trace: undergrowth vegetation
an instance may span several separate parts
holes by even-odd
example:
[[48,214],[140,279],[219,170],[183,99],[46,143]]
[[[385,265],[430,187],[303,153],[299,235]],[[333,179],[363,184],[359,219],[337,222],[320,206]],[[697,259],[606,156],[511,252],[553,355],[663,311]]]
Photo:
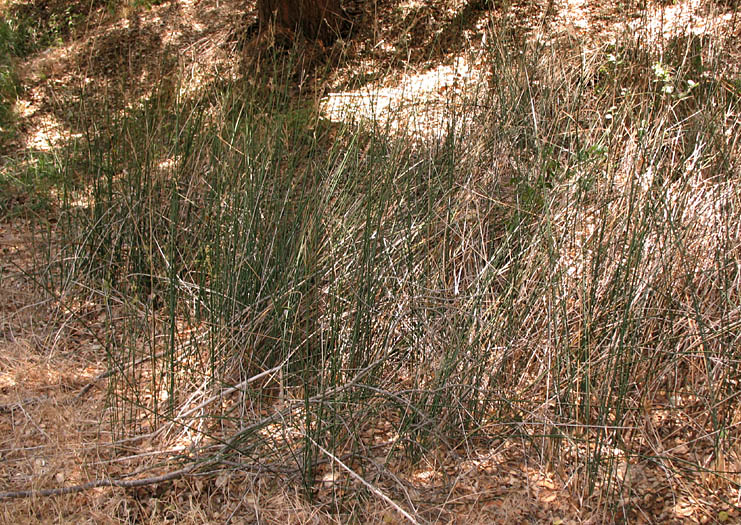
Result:
[[[647,463],[699,483],[734,484],[723,465],[738,442],[740,245],[739,80],[724,61],[723,41],[686,35],[659,46],[625,36],[612,45],[588,52],[565,42],[528,44],[524,53],[507,45],[507,27],[497,27],[488,34],[489,75],[477,91],[453,102],[436,138],[421,138],[372,120],[329,121],[311,103],[290,94],[291,58],[275,57],[272,77],[210,87],[187,99],[170,83],[127,112],[81,113],[86,132],[58,163],[88,178],[87,189],[59,187],[66,246],[54,274],[55,289],[106,305],[108,329],[100,337],[110,363],[110,425],[118,438],[156,431],[164,439],[189,443],[199,458],[241,468],[296,469],[309,496],[314,492],[318,462],[343,457],[359,474],[372,467],[374,430],[392,422],[383,455],[414,460],[431,455],[474,458],[494,442],[519,439],[568,480],[573,490],[613,513],[631,517],[626,470]],[[679,438],[696,456],[677,453]]]
[[13,106],[18,95],[19,85],[14,61],[17,56],[18,39],[10,22],[4,19],[0,21],[0,141],[3,141],[9,134],[10,128],[13,122]]

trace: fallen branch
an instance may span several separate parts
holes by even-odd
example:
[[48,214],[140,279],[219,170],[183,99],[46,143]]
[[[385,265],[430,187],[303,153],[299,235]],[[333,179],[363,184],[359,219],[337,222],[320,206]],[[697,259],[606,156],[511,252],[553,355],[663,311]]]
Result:
[[[229,450],[238,450],[237,444],[241,438],[253,431],[273,422],[284,418],[294,411],[296,407],[290,407],[268,416],[244,429],[219,447],[219,451],[211,458],[205,461],[199,462],[195,460],[187,467],[158,476],[133,480],[113,479],[101,479],[78,485],[48,489],[28,490],[0,492],[0,501],[19,498],[56,496],[77,493],[100,487],[109,487],[132,488],[161,483],[182,477],[190,473],[197,467],[224,461],[226,454]],[[349,382],[312,397],[307,401],[314,403],[353,387],[376,366],[386,358],[384,357],[369,365],[363,369]],[[413,523],[418,523],[396,504],[374,488],[370,489],[393,506]],[[273,368],[249,379],[243,383],[247,383],[277,370]],[[334,462],[340,460],[320,447]],[[216,398],[212,398],[202,402],[204,406]],[[349,467],[340,462],[341,466],[346,469]],[[231,388],[237,389],[241,384]]]
[[203,401],[196,406],[178,414],[172,422],[173,425],[178,420],[179,420],[189,416],[213,402],[222,398],[234,392],[242,389],[249,384],[271,373],[278,372],[285,363],[281,363],[280,365],[264,371],[222,391],[215,395]]
[[26,398],[18,401],[14,403],[0,405],[0,413],[10,412],[28,405],[40,403],[48,399],[47,396],[40,396],[42,397]]
[[363,485],[380,498],[391,506],[411,523],[414,525],[420,525],[417,520],[389,497],[358,474],[337,457],[320,445],[309,436],[305,436],[322,452],[329,458],[336,463],[352,477]]
[[179,478],[190,473],[196,466],[196,462],[187,467],[158,476],[151,477],[132,480],[110,479],[104,479],[96,480],[83,484],[50,489],[27,490],[4,492],[0,492],[0,501],[5,500],[21,498],[56,496],[77,493],[100,487],[109,487],[132,488],[156,484]]

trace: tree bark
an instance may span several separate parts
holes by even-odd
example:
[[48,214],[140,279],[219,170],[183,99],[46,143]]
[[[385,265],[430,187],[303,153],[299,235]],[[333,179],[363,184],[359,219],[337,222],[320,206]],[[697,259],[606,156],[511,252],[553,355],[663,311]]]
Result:
[[310,40],[321,40],[326,43],[331,43],[342,34],[346,20],[339,0],[258,0],[258,12],[261,32],[271,27],[277,33],[291,38],[299,33]]

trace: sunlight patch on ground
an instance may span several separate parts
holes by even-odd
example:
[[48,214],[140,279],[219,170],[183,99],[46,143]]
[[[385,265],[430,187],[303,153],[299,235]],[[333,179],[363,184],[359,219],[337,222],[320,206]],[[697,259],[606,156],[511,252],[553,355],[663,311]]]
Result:
[[639,11],[640,15],[629,18],[618,9],[611,9],[606,5],[600,6],[586,0],[562,0],[555,5],[557,12],[552,23],[537,32],[562,31],[572,37],[599,43],[618,40],[624,38],[627,30],[628,34],[638,36],[648,45],[654,45],[660,42],[682,34],[698,36],[710,34],[719,35],[733,25],[733,10],[724,11],[715,3],[698,0],[678,0],[674,2],[650,2],[644,10]]
[[586,0],[566,0],[564,9],[562,9],[562,14],[566,27],[579,32],[587,31],[589,27],[589,19],[586,11],[587,7],[587,3]]
[[699,36],[710,33],[719,33],[720,28],[729,27],[732,22],[734,13],[730,11],[726,13],[713,12],[713,6],[702,0],[685,0],[666,5],[653,5],[648,8],[645,19],[637,19],[629,24],[632,31],[645,33],[649,43],[657,42],[661,39],[667,39],[683,34]]
[[69,139],[69,135],[58,120],[46,115],[39,119],[35,128],[26,140],[26,148],[38,151],[49,152]]
[[397,82],[385,87],[379,81],[354,91],[331,93],[321,100],[321,110],[326,117],[335,122],[350,120],[371,123],[392,132],[408,133],[416,139],[432,139],[444,133],[450,118],[461,110],[466,98],[472,96],[485,79],[485,73],[481,67],[466,57],[459,56],[450,64],[441,65],[424,72],[403,74]]

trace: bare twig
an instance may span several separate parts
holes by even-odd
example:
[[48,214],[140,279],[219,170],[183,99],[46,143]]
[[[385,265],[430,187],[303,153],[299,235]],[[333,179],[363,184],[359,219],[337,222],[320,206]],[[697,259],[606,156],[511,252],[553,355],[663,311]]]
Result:
[[[294,408],[290,408],[271,415],[254,424],[232,437],[230,441],[220,446],[220,452],[204,462],[199,462],[195,460],[187,467],[158,476],[133,480],[111,479],[101,479],[78,485],[49,489],[0,492],[0,501],[17,498],[56,496],[81,492],[100,487],[115,487],[130,488],[161,483],[169,480],[176,479],[191,473],[198,466],[223,462],[223,456],[227,450],[236,448],[235,443],[250,431],[261,427],[292,412]],[[310,399],[311,402],[316,402],[326,397],[337,393],[354,386],[382,360],[373,363],[362,370],[349,382]],[[247,380],[245,384],[265,375],[274,372],[276,369],[270,369]],[[206,400],[205,404],[213,400]]]
[[26,398],[13,403],[6,404],[0,405],[0,413],[9,412],[16,410],[28,405],[40,403],[48,399],[45,395],[40,397]]
[[77,493],[100,487],[111,487],[132,488],[156,484],[176,479],[188,474],[194,470],[197,464],[195,462],[187,467],[158,476],[151,477],[132,480],[112,479],[101,479],[78,485],[50,489],[28,490],[0,492],[0,501],[19,498],[56,496]]
[[284,363],[281,363],[280,365],[264,371],[222,391],[215,395],[203,401],[198,405],[176,416],[175,420],[182,419],[189,416],[213,402],[224,397],[225,396],[242,389],[250,383],[255,381],[265,376],[280,370]]
[[306,436],[308,440],[312,442],[317,448],[333,461],[339,465],[343,469],[348,472],[349,475],[364,485],[372,492],[390,505],[409,521],[411,523],[415,525],[419,525],[419,523],[416,519],[390,498],[363,478],[363,477],[356,473],[337,457],[320,445],[310,437]]

